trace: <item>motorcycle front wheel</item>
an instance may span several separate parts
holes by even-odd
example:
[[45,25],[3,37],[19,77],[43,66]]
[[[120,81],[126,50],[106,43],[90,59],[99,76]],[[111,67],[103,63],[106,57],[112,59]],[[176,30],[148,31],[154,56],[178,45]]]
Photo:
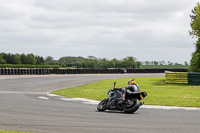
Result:
[[127,113],[133,113],[139,109],[140,105],[140,101],[138,99],[134,98],[135,99],[129,99],[128,104],[127,103],[124,107],[124,112]]
[[105,111],[107,109],[107,105],[108,99],[107,98],[103,100],[98,104],[97,109],[99,111]]

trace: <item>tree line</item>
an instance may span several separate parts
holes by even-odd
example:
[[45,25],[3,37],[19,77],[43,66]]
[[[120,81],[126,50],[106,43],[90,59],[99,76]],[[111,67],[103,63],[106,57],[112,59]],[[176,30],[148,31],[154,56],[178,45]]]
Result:
[[[178,63],[173,63],[169,61],[168,62],[162,61],[145,61],[143,62],[137,61],[137,59],[133,57],[129,56],[125,58],[121,59],[115,59],[115,58],[110,60],[105,58],[97,58],[94,56],[89,56],[86,58],[80,56],[76,57],[67,56],[63,57],[62,56],[59,60],[55,60],[53,57],[49,56],[46,56],[48,57],[44,58],[41,56],[35,55],[31,53],[32,54],[18,54],[4,53],[0,53],[0,64],[5,64],[0,66],[5,66],[10,67],[14,65],[4,65],[7,64],[22,64],[21,66],[25,67],[24,66],[23,64],[30,65],[44,65],[41,67],[50,67],[48,66],[43,66],[46,65],[53,65],[57,67],[62,67],[66,68],[66,67],[85,68],[140,68],[141,65],[181,65]],[[186,61],[184,64],[184,65],[188,65]]]
[[141,62],[137,61],[136,58],[132,57],[127,57],[120,60],[116,59],[109,60],[105,58],[97,58],[93,56],[88,56],[87,58],[81,57],[69,57],[71,56],[62,57],[58,60],[54,60],[53,57],[49,56],[45,58],[46,63],[54,65],[59,65],[63,67],[69,67],[86,68],[139,68],[141,64]]
[[15,54],[7,53],[9,54],[4,53],[0,53],[0,64],[22,64],[37,65],[44,65],[46,64],[44,58],[42,56],[38,56],[33,54]]
[[145,65],[189,65],[187,61],[183,62],[185,63],[183,64],[177,62],[173,63],[174,62],[168,61],[167,62],[163,60],[161,61],[145,61],[140,64]]
[[120,60],[115,59],[109,60],[105,58],[97,58],[93,56],[89,56],[86,58],[80,56],[78,57],[69,57],[71,56],[62,57],[58,60],[54,60],[54,58],[50,56],[48,56],[45,58],[44,58],[41,56],[35,55],[31,53],[32,54],[18,54],[4,53],[0,53],[0,64],[18,64],[37,65],[58,65],[62,67],[67,67],[86,68],[140,68],[138,67],[142,64],[140,62],[135,59],[137,58],[131,57],[127,57]]

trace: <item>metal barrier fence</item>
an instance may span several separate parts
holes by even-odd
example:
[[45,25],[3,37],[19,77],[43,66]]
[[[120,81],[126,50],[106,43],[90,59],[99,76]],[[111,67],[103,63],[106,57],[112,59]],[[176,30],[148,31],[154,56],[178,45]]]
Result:
[[196,84],[200,85],[200,73],[188,73],[188,84]]
[[100,68],[86,69],[57,69],[39,68],[0,68],[0,75],[40,75],[57,74],[109,74],[126,73],[164,73],[165,71],[180,72],[187,72],[187,69],[127,69],[123,68],[113,69],[107,68],[109,69],[104,68]]
[[200,85],[200,73],[196,73],[180,72],[166,72],[165,75],[165,82],[168,83],[174,83],[187,84]]
[[166,78],[165,83],[175,83],[188,84],[188,73],[186,72],[166,72],[165,75],[165,80]]

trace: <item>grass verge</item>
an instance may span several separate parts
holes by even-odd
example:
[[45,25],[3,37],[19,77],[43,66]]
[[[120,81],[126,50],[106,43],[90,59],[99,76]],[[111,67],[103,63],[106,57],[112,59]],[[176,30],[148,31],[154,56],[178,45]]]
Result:
[[[200,86],[198,85],[194,85],[172,84],[165,84],[164,80],[166,79],[163,77],[138,77],[134,79],[136,79],[137,83],[140,87],[141,91],[146,91],[148,95],[143,101],[144,101],[146,105],[156,105],[171,106],[192,107],[200,107]],[[126,86],[128,81],[131,78],[121,78],[119,79],[115,79],[99,81],[94,83],[89,84],[66,89],[58,90],[51,93],[53,94],[60,95],[69,98],[79,97],[98,100],[101,100],[107,97],[107,92],[108,90],[113,88],[113,84],[115,81],[117,82],[116,87],[122,87]]]

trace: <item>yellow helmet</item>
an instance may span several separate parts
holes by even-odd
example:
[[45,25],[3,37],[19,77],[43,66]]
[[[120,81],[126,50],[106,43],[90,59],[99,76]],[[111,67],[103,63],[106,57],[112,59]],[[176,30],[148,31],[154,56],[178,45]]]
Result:
[[136,84],[136,80],[134,79],[132,79],[128,81],[128,85]]

